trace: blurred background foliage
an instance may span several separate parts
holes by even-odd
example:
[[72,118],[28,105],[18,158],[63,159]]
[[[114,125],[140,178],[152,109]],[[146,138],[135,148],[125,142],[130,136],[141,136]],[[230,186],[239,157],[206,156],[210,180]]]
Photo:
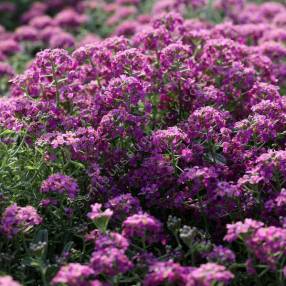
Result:
[[[24,12],[28,10],[32,3],[36,2],[47,3],[50,8],[48,14],[52,15],[57,13],[61,9],[65,6],[75,5],[82,1],[80,0],[66,0],[62,1],[52,0],[45,0],[41,1],[37,0],[12,0],[8,1],[2,0],[0,2],[0,25],[4,26],[7,30],[13,30],[21,24],[21,17]],[[90,16],[91,16],[92,21],[89,22],[88,31],[95,32],[99,31],[99,36],[105,36],[109,33],[108,28],[102,26],[105,21],[107,16],[107,15],[101,11],[97,9],[95,9]],[[149,12],[155,0],[141,0],[140,7],[139,6],[140,12]],[[279,2],[283,3],[286,0],[270,0],[272,1],[264,0],[248,0],[248,2],[254,2],[258,3],[269,2]],[[209,1],[211,7],[214,0],[209,0]],[[112,0],[105,0],[105,2],[115,2]]]

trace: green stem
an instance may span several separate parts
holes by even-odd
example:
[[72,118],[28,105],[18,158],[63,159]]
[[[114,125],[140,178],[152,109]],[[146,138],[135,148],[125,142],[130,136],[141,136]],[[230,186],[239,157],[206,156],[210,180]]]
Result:
[[43,269],[41,266],[41,277],[43,285],[44,286],[48,286],[48,283],[46,277],[46,269]]

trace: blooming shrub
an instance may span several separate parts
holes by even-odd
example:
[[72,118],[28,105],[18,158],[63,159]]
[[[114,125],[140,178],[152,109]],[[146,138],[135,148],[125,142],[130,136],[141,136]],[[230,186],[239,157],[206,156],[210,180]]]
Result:
[[75,285],[86,286],[141,285],[145,286],[284,285],[286,277],[286,150],[286,102],[284,97],[286,90],[286,7],[284,2],[229,0],[225,1],[183,0],[142,1],[132,0],[101,1],[97,0],[75,1],[71,0],[21,1],[0,2],[0,54],[0,195],[1,269],[0,285]]

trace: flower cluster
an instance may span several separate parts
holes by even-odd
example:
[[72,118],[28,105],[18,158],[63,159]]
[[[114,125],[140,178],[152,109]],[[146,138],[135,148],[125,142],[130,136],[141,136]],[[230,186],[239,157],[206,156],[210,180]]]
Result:
[[62,267],[55,277],[54,277],[52,281],[52,285],[65,284],[72,286],[79,285],[86,285],[82,283],[86,280],[84,279],[90,276],[94,273],[92,269],[90,267],[76,263],[71,263],[67,265]]
[[78,195],[79,191],[79,187],[76,181],[72,178],[59,173],[57,173],[50,176],[45,180],[42,183],[40,190],[40,192],[45,193],[51,193],[66,194],[69,198],[74,199]]
[[152,243],[160,241],[162,238],[162,233],[163,231],[161,222],[157,220],[157,219],[146,213],[141,213],[143,214],[137,214],[130,216],[124,221],[122,225],[123,233],[125,236],[131,239],[142,239],[143,241],[147,241],[148,243]]
[[42,220],[41,216],[37,213],[36,209],[31,206],[23,207],[18,206],[17,204],[13,204],[5,209],[4,213],[3,213],[1,221],[2,231],[7,237],[12,238],[18,233],[20,232],[24,233],[27,232],[35,226],[41,224]]
[[281,258],[285,253],[286,246],[285,244],[286,230],[283,228],[272,226],[266,228],[262,222],[246,219],[244,223],[240,222],[230,225],[228,225],[228,230],[227,234],[224,239],[228,241],[233,241],[238,239],[242,239],[249,250],[259,260],[267,265],[272,269],[276,269],[278,263]]
[[[1,159],[0,192],[1,231],[3,235],[0,257],[0,270],[26,285],[78,285],[82,286],[145,285],[211,286],[216,285],[285,285],[286,235],[286,99],[286,7],[284,2],[233,0],[144,0],[79,0],[19,1],[15,4],[0,2],[0,79],[0,153]],[[3,283],[15,285],[9,276],[3,276]]]

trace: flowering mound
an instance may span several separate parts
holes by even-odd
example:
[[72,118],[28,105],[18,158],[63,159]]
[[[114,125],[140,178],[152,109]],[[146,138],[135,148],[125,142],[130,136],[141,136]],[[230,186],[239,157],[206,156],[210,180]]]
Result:
[[74,286],[141,285],[145,286],[284,285],[286,277],[286,101],[284,96],[286,92],[286,6],[277,2],[254,3],[242,0],[228,1],[181,0],[145,1],[130,0],[104,1],[54,1],[26,3],[21,13],[12,5],[0,6],[0,10],[15,9],[13,19],[22,23],[12,31],[8,21],[0,30],[0,97],[1,213],[2,259],[0,285],[61,285]]

